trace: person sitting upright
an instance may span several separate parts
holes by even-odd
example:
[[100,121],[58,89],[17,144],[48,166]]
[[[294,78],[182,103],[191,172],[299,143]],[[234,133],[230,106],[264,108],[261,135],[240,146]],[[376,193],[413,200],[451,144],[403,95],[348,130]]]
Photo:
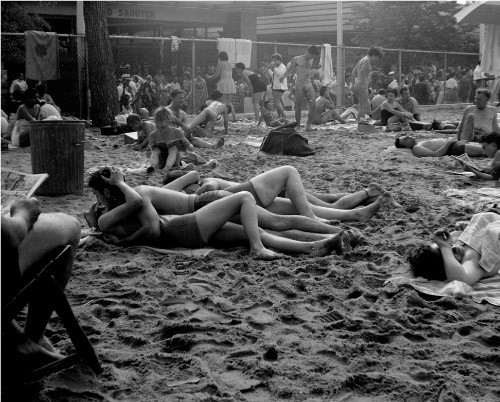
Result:
[[496,107],[487,104],[491,97],[491,92],[486,89],[478,89],[475,94],[474,105],[471,105],[465,108],[461,121],[458,127],[457,140],[474,141],[481,142],[481,138],[493,132],[500,133],[500,128],[497,117],[497,111]]
[[380,107],[385,100],[386,100],[386,96],[387,90],[382,88],[378,90],[377,95],[374,96],[371,101],[371,110],[369,114],[373,119],[380,120],[381,116],[380,109]]
[[396,148],[404,148],[411,149],[413,154],[418,157],[438,157],[448,155],[458,156],[465,153],[469,156],[474,157],[483,156],[484,154],[483,148],[478,144],[472,144],[465,141],[458,141],[454,138],[451,137],[447,139],[442,138],[430,139],[419,142],[412,136],[408,135],[404,135],[396,138],[395,143]]
[[319,96],[316,100],[316,107],[312,119],[312,124],[324,124],[333,118],[341,123],[346,123],[346,121],[336,112],[335,107],[325,96],[329,90],[326,86],[322,86],[319,90]]
[[405,125],[410,121],[414,120],[412,112],[407,111],[397,102],[395,100],[398,93],[397,89],[389,89],[386,94],[387,100],[382,103],[380,107],[381,109],[381,122],[383,126],[386,126],[390,123],[401,123]]
[[274,103],[272,99],[264,100],[264,105],[261,111],[260,117],[258,123],[258,127],[264,119],[266,126],[271,127],[276,127],[287,124],[291,121],[285,118],[281,118],[275,119],[273,115],[274,107]]
[[130,114],[126,120],[127,124],[132,130],[137,132],[137,141],[134,146],[134,150],[141,150],[147,147],[149,140],[149,135],[157,129],[154,123],[146,120],[144,122],[139,115],[135,114]]
[[409,87],[403,85],[399,91],[400,97],[396,99],[396,102],[400,104],[405,111],[412,113],[414,121],[420,121],[420,115],[419,104],[415,98],[410,96],[410,92]]

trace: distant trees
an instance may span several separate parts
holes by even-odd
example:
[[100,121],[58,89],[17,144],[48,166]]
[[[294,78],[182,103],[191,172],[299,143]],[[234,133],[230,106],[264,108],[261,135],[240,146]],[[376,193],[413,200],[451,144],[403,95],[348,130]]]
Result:
[[353,39],[354,44],[361,46],[378,45],[386,48],[403,49],[410,49],[473,52],[478,52],[478,40],[469,35],[476,27],[457,23],[454,16],[461,8],[456,2],[440,1],[366,1],[353,4],[353,16],[350,21],[353,26],[353,30],[358,33]]

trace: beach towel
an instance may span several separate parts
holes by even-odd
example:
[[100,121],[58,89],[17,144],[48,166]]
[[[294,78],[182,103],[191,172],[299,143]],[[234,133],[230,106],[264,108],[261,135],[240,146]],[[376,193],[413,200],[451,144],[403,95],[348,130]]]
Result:
[[218,50],[219,52],[224,51],[228,54],[228,61],[232,64],[233,68],[237,61],[236,46],[235,39],[229,38],[219,38],[217,39],[218,43]]
[[59,68],[58,45],[57,34],[52,32],[26,31],[26,78],[38,81],[56,80],[60,78]]
[[446,189],[443,193],[446,197],[450,198],[454,203],[461,207],[469,207],[478,212],[484,212],[491,208],[500,208],[500,188],[484,187],[483,188],[473,189]]
[[[176,36],[171,36],[171,52],[175,52],[179,50],[179,44],[180,46],[181,40]],[[162,48],[163,50],[163,47]]]
[[470,286],[460,281],[443,282],[437,281],[430,281],[421,277],[417,278],[412,277],[410,273],[408,274],[391,278],[384,282],[384,287],[388,284],[405,285],[409,285],[419,292],[429,295],[436,296],[453,296],[458,298],[469,297],[477,303],[487,302],[495,306],[500,306],[500,275],[496,275],[492,277],[483,279],[475,284]]
[[249,69],[251,64],[252,46],[252,41],[244,39],[236,39],[235,42],[236,52],[236,56],[237,62],[243,63]]
[[333,82],[334,80],[333,68],[331,50],[331,44],[324,44],[321,50],[320,63],[322,70],[323,79],[322,80],[322,86],[326,86]]
[[314,148],[308,145],[308,140],[296,132],[295,131],[296,122],[294,122],[287,125],[284,125],[270,131],[263,141],[260,150],[263,152],[271,154],[302,156],[309,156],[314,154],[315,152]]

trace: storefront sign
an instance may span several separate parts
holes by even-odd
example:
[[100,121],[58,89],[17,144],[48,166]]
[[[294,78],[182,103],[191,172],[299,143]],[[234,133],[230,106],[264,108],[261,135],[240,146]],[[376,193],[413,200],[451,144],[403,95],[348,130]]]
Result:
[[141,9],[135,8],[108,8],[107,12],[109,17],[114,18],[123,18],[144,19],[157,19],[156,14],[154,10]]

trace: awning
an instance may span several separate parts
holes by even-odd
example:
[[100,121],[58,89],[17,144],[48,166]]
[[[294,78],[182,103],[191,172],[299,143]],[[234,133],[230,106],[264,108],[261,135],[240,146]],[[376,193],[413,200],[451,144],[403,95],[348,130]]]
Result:
[[476,1],[463,9],[455,15],[455,17],[458,23],[464,23],[476,25],[481,24],[500,24],[500,1]]

